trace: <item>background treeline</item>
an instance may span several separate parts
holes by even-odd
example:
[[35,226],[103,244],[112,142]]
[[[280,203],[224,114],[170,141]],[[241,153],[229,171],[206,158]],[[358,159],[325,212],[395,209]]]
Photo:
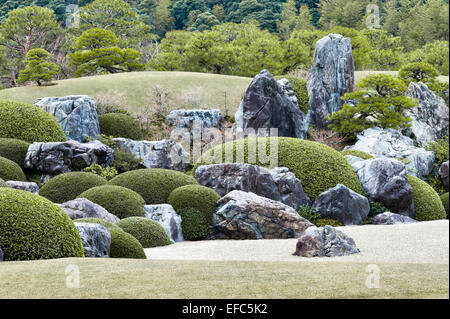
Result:
[[[52,60],[59,68],[58,78],[144,69],[151,70],[171,70],[205,72],[246,76],[253,76],[263,68],[268,68],[273,74],[285,74],[309,68],[312,60],[315,42],[330,32],[340,33],[352,39],[356,68],[360,70],[397,70],[404,64],[410,62],[425,62],[431,64],[443,75],[448,75],[449,65],[449,9],[448,0],[285,0],[47,0],[0,0],[0,78],[4,86],[15,86],[20,72],[24,67],[24,60],[30,49],[41,48],[49,52]],[[95,32],[102,34],[99,29],[105,29],[115,34],[108,36],[111,41],[102,41],[93,46],[77,43],[82,33],[93,29],[98,31],[90,31],[89,40],[95,42]],[[380,10],[380,29],[369,29],[366,22],[372,13],[365,11],[369,3],[377,4]],[[76,29],[66,25],[72,21],[66,9],[69,4],[80,4],[80,25]],[[128,66],[130,56],[134,67],[111,67],[123,62]],[[111,63],[99,67],[100,54]],[[78,65],[73,63],[74,57],[78,59]],[[83,57],[76,51],[83,51]],[[80,72],[79,67],[86,71]]]

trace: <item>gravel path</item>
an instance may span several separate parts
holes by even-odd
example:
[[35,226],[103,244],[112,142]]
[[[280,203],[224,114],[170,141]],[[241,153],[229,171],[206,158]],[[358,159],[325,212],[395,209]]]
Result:
[[180,242],[169,246],[146,249],[147,259],[172,260],[200,260],[233,261],[300,261],[365,262],[420,263],[449,264],[449,220],[444,220],[397,225],[370,225],[337,227],[342,231],[354,239],[361,253],[349,256],[328,258],[307,258],[292,256],[296,246],[297,239],[275,240],[221,240],[189,242]]

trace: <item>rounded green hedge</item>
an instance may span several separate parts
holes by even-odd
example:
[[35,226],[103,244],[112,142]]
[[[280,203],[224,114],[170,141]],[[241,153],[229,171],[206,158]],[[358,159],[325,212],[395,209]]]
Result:
[[120,229],[114,228],[110,228],[111,239],[110,258],[119,258],[142,259],[146,259],[145,251],[143,247],[137,239],[130,234]]
[[95,174],[83,172],[68,172],[54,177],[44,184],[39,193],[41,196],[45,197],[55,203],[63,203],[74,199],[85,191],[91,188],[107,184],[107,181],[103,178]]
[[1,178],[6,181],[25,181],[26,179],[25,175],[20,166],[16,163],[6,158],[2,157],[0,157],[0,178]]
[[199,185],[187,185],[178,188],[173,191],[168,198],[168,202],[176,211],[181,209],[188,208],[192,208],[196,209],[204,214],[207,220],[210,221],[214,212],[216,208],[216,204],[220,197],[215,191],[207,187]]
[[0,187],[9,187],[4,180],[0,178]]
[[445,211],[446,211],[447,219],[449,218],[449,194],[448,192],[441,195],[440,198],[443,204]]
[[154,247],[170,245],[171,243],[169,236],[161,225],[155,221],[144,217],[129,217],[117,222],[116,225],[126,232],[130,234],[138,240],[144,248],[150,248]]
[[[362,186],[356,173],[343,155],[339,152],[325,145],[315,142],[300,139],[285,137],[273,137],[269,138],[249,138],[226,143],[215,147],[205,153],[195,166],[195,170],[200,165],[211,164],[204,160],[205,156],[211,157],[212,156],[216,157],[215,162],[225,162],[225,153],[233,154],[233,161],[236,162],[236,149],[244,149],[243,162],[249,162],[248,155],[248,148],[258,150],[259,143],[266,144],[266,154],[269,159],[261,162],[258,156],[255,164],[252,159],[250,164],[266,166],[270,165],[269,158],[273,162],[277,160],[276,166],[280,166],[289,168],[301,182],[305,191],[311,200],[315,200],[318,195],[327,190],[334,187],[338,184],[342,184],[356,192],[362,194],[363,190]],[[277,139],[278,143],[278,151],[275,155],[270,153],[270,144],[277,142],[271,139]]]
[[110,213],[121,219],[134,216],[145,216],[145,212],[144,208],[145,202],[141,195],[127,188],[119,186],[109,185],[103,185],[101,186],[93,187],[82,193],[77,198],[85,198],[103,207]]
[[13,138],[25,141],[30,143],[37,142],[53,142],[66,141],[66,136],[56,119],[53,116],[36,106],[27,104],[10,101],[0,101],[0,138]]
[[109,183],[111,185],[116,185],[128,188],[140,194],[144,199],[147,204],[163,204],[167,202],[169,196],[173,190],[179,187],[192,184],[198,184],[196,180],[192,177],[177,171],[164,169],[152,168],[147,169],[142,169],[126,172],[112,179]]
[[344,226],[341,222],[333,219],[327,218],[321,218],[317,220],[315,224],[316,224],[317,227],[323,227],[327,225],[331,226],[336,227]]
[[407,177],[410,184],[412,188],[412,191],[415,209],[415,219],[419,221],[435,220],[442,219],[446,219],[446,213],[443,205],[441,200],[439,196],[436,192],[430,185],[418,178],[414,176],[408,175]]
[[182,218],[182,230],[183,236],[185,240],[200,240],[205,239],[208,234],[209,230],[209,225],[208,221],[203,213],[198,210],[194,208],[183,208],[176,211]]
[[27,192],[10,188],[0,188],[0,245],[5,255],[5,260],[29,260],[46,259],[70,257],[84,257],[84,251],[80,235],[73,222],[63,210],[46,199],[40,196]]
[[30,143],[21,140],[8,138],[0,138],[0,156],[8,159],[15,162],[22,168],[24,167],[24,162]]
[[348,149],[350,150],[345,150],[341,151],[341,154],[345,156],[346,155],[350,155],[358,157],[365,160],[371,159],[375,159],[373,158],[375,157],[365,152],[357,150],[352,150]]
[[130,116],[125,114],[115,113],[107,113],[109,114],[100,115],[99,120],[100,130],[102,134],[114,137],[120,137],[127,138],[135,140],[140,140],[142,136],[140,127],[139,123]]

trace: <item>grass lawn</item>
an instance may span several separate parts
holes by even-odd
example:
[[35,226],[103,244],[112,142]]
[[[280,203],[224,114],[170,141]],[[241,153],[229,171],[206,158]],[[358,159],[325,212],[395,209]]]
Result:
[[[377,264],[381,271],[380,289],[370,289],[366,287],[366,264],[360,263],[326,262],[322,263],[296,262],[227,262],[195,261],[169,261],[110,259],[61,259],[51,260],[0,263],[0,298],[191,298],[361,298],[449,298],[449,271],[448,264]],[[80,289],[66,287],[66,269],[67,265],[78,265],[80,272]]]

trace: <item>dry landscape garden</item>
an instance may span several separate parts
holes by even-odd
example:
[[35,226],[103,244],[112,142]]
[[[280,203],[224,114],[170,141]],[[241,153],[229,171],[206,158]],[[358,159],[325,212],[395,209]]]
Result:
[[236,299],[387,298],[449,298],[449,5],[447,0],[0,0],[0,299],[33,298]]

